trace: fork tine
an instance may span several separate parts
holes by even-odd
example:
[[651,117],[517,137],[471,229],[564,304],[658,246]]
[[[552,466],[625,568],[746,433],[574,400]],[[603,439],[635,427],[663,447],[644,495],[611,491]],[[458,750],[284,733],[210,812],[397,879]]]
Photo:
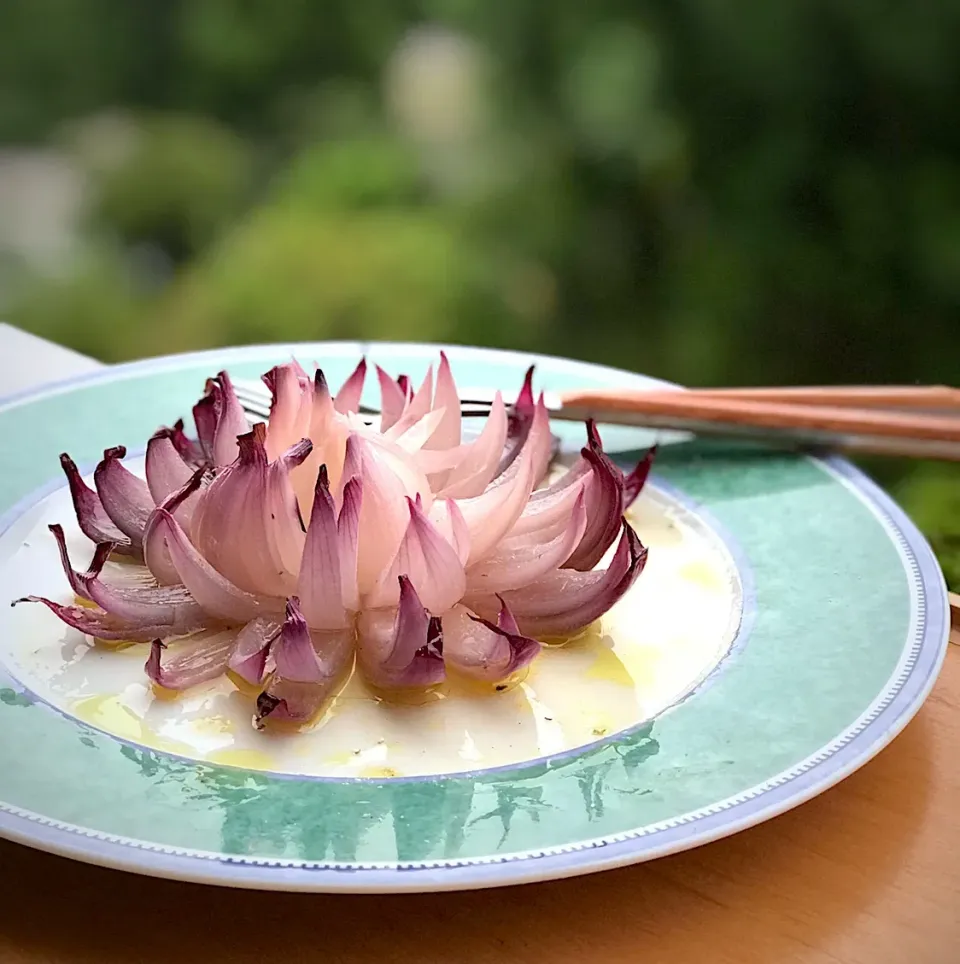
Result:
[[[241,406],[248,414],[267,419],[270,411],[271,398],[267,389],[258,383],[244,380],[235,380],[234,389]],[[461,398],[461,416],[466,417],[487,417],[492,406],[492,395],[490,400],[475,397],[483,394],[483,390],[472,390],[469,397]],[[380,408],[360,404],[359,414],[373,416],[380,416]]]

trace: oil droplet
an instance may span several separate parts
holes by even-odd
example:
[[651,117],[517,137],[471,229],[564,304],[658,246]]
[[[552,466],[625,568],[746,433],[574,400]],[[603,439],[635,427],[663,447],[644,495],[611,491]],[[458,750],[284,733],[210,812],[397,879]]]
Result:
[[232,669],[227,669],[226,676],[239,692],[246,696],[253,697],[257,697],[264,687],[260,684],[251,683],[239,675]]
[[274,768],[274,760],[266,753],[260,750],[236,748],[229,748],[211,752],[206,756],[210,762],[249,769],[262,770],[269,770]]
[[80,700],[74,706],[74,713],[82,720],[116,735],[138,741],[143,739],[143,727],[141,719],[127,706],[121,702],[119,696],[107,694],[88,697]]
[[360,770],[358,776],[365,778],[375,779],[382,778],[394,778],[403,775],[394,768],[385,766],[369,766]]
[[635,684],[634,678],[621,660],[611,648],[605,647],[600,647],[597,652],[596,657],[586,673],[586,678],[603,681],[630,688],[634,688]]
[[352,750],[348,750],[327,756],[322,760],[326,764],[338,766],[344,766],[354,764],[357,758],[358,751]]
[[715,568],[702,560],[695,560],[687,563],[680,567],[679,572],[680,577],[701,587],[713,591],[721,591],[725,587]]
[[525,667],[521,670],[505,679],[493,681],[479,679],[451,671],[447,681],[446,690],[447,695],[451,697],[485,697],[498,696],[514,690],[521,686],[526,680],[529,674],[529,667]]
[[230,734],[234,732],[234,724],[229,718],[219,715],[214,715],[210,716],[202,716],[190,721],[190,730],[194,733],[199,735],[208,734],[215,735],[226,734]]
[[370,690],[381,702],[399,705],[422,706],[445,699],[446,695],[443,691],[443,683],[438,686],[425,689],[381,690],[370,685]]
[[115,653],[132,649],[135,647],[142,645],[136,641],[130,640],[105,640],[94,637],[95,648],[108,650]]
[[164,687],[155,682],[151,684],[151,688],[154,698],[162,702],[175,702],[181,697],[181,691],[171,689]]
[[589,625],[583,629],[572,635],[555,637],[547,636],[540,639],[541,644],[548,649],[555,649],[564,647],[575,643],[579,643],[592,636],[599,639],[601,634],[600,629],[600,622],[598,621]]

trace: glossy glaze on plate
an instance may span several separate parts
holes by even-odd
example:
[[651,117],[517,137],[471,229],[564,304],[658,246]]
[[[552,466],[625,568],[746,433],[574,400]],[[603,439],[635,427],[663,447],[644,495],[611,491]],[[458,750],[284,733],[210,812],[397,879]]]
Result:
[[[99,677],[78,639],[36,610],[3,608],[0,636],[0,832],[36,846],[142,872],[245,886],[326,890],[383,891],[485,886],[575,874],[656,856],[735,831],[794,805],[837,781],[883,746],[914,713],[935,677],[946,644],[945,593],[928,546],[890,500],[846,465],[779,455],[721,454],[664,458],[636,520],[640,537],[651,544],[651,570],[596,635],[546,657],[517,690],[483,699],[451,692],[444,706],[385,708],[359,694],[350,727],[299,737],[300,746],[258,745],[227,712],[188,735],[182,717],[153,710],[132,689],[142,680]],[[63,498],[56,458],[61,449],[92,463],[105,445],[135,441],[187,409],[207,374],[222,367],[249,378],[292,351],[273,346],[166,359],[117,368],[0,406],[4,447],[0,460],[0,591],[14,599],[32,570],[60,587],[44,540],[46,523]],[[451,360],[462,383],[514,387],[531,357],[452,347]],[[540,388],[649,384],[639,376],[544,357],[537,360]],[[436,354],[435,346],[363,346],[373,361],[416,376]],[[355,365],[361,345],[297,346],[301,360],[320,359],[335,384]],[[638,430],[607,429],[603,439],[611,452],[639,449],[651,440]],[[423,719],[436,729],[420,748],[415,729]],[[580,446],[577,426],[562,426],[565,445]],[[680,545],[669,548],[668,519],[675,521]],[[229,700],[227,692],[195,696],[195,700]]]

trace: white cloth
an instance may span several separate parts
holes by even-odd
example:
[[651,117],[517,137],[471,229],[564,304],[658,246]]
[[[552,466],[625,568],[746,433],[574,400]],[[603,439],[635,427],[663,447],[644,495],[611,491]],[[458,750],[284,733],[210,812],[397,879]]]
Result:
[[103,367],[102,363],[54,343],[22,331],[8,324],[0,323],[0,398],[39,386],[44,383],[58,381]]

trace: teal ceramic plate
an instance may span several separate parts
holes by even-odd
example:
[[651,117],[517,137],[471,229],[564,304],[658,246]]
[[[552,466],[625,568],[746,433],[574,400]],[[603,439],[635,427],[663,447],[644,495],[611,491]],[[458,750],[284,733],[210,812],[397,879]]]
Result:
[[[500,694],[454,689],[423,705],[386,705],[354,681],[338,698],[321,725],[307,733],[267,736],[252,731],[249,707],[225,680],[209,684],[173,703],[155,699],[143,676],[143,647],[106,654],[57,622],[42,606],[0,607],[0,834],[29,845],[106,866],[187,880],[270,889],[372,892],[437,890],[501,885],[575,875],[648,859],[728,835],[781,813],[836,783],[879,751],[909,721],[931,688],[946,649],[946,589],[931,550],[901,510],[845,461],[666,445],[653,480],[632,512],[632,522],[651,552],[648,566],[633,590],[583,638],[540,656],[523,682]],[[436,357],[436,346],[333,344],[249,348],[153,360],[111,369],[0,403],[0,594],[9,600],[32,592],[68,599],[47,523],[74,519],[56,459],[64,449],[90,468],[107,445],[139,446],[157,426],[188,412],[208,375],[226,366],[235,377],[252,377],[290,356],[321,361],[331,383],[342,382],[363,352],[389,370],[417,375]],[[460,384],[516,388],[527,365],[536,361],[541,388],[652,384],[641,376],[559,359],[454,347],[447,349]],[[650,444],[649,432],[611,428],[603,433],[609,451],[627,453]],[[582,428],[561,426],[565,449],[580,449]],[[68,527],[70,545],[82,553],[80,534]]]

